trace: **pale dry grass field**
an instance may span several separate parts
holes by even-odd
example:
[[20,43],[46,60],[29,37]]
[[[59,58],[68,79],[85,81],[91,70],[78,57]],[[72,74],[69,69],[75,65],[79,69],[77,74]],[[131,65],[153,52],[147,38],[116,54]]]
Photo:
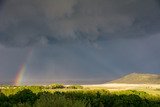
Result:
[[110,91],[114,91],[129,90],[135,90],[144,91],[148,93],[156,95],[160,95],[160,84],[125,84],[113,83],[110,83],[106,84],[101,84],[87,85],[83,85],[84,88],[97,89],[106,89]]

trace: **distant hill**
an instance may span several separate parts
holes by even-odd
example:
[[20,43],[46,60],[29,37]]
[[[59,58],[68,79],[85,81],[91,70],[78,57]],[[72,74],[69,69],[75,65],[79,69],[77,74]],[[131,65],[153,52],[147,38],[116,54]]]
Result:
[[114,80],[109,83],[120,83],[135,84],[160,84],[160,74],[152,74],[138,73],[132,73],[128,75],[127,75],[115,80]]

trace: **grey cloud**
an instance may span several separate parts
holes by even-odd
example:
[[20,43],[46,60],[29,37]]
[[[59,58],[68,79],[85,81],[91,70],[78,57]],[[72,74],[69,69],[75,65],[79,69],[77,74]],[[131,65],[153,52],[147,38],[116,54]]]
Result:
[[115,38],[121,38],[126,37],[130,38],[134,37],[138,37],[155,33],[159,32],[160,22],[159,20],[160,16],[159,6],[156,0],[104,0],[44,0],[6,0],[3,5],[0,11],[0,43],[7,46],[26,46],[38,44],[44,44],[61,42],[65,42],[79,40],[95,41],[101,38],[108,38],[106,39]]
[[152,35],[152,36],[140,39],[127,39],[121,38],[116,40],[104,41],[98,41],[99,46],[101,46],[101,49],[99,49],[89,46],[87,48],[85,44],[77,44],[79,43],[71,44],[59,45],[57,44],[52,46],[52,45],[45,47],[41,48],[35,48],[29,62],[28,63],[28,69],[25,76],[24,76],[28,81],[33,80],[33,81],[37,80],[38,81],[40,77],[41,79],[45,81],[58,80],[70,80],[68,79],[75,80],[77,79],[82,80],[89,80],[89,79],[98,81],[99,80],[110,80],[118,76],[134,72],[142,72],[159,73],[160,65],[160,48],[159,46],[160,34],[156,34],[158,35]]
[[16,75],[18,72],[22,64],[25,63],[27,55],[29,49],[25,48],[26,49],[14,48],[6,48],[0,45],[0,85],[2,82],[6,83],[10,82],[9,83],[16,77]]

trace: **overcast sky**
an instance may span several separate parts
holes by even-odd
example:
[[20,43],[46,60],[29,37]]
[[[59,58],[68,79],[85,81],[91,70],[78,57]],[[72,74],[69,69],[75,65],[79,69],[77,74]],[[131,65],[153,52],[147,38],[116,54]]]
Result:
[[0,82],[13,82],[22,64],[26,64],[26,70],[22,81],[28,82],[33,81],[31,82],[43,81],[45,82],[59,80],[57,81],[74,80],[83,80],[98,81],[105,80],[107,81],[132,72],[153,73],[160,73],[160,0],[0,0]]

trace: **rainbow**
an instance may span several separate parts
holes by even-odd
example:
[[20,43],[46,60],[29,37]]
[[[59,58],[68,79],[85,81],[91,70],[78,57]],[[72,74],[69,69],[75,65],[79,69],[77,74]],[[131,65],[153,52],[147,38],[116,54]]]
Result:
[[29,49],[27,56],[25,59],[24,63],[21,64],[16,74],[16,77],[15,77],[13,85],[17,86],[21,85],[22,80],[25,73],[26,72],[27,62],[29,59],[31,55],[32,51],[32,49]]
[[17,73],[14,83],[15,86],[17,86],[21,85],[21,82],[23,78],[23,76],[26,70],[26,65],[24,64],[22,64],[18,72]]

